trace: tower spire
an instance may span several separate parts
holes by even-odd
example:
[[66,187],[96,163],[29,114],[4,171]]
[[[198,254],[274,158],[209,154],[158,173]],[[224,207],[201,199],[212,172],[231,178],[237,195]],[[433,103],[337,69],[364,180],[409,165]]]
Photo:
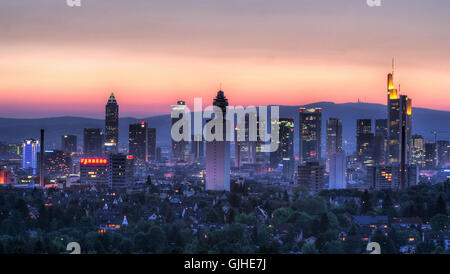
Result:
[[392,59],[392,74],[394,74],[395,62],[394,56]]

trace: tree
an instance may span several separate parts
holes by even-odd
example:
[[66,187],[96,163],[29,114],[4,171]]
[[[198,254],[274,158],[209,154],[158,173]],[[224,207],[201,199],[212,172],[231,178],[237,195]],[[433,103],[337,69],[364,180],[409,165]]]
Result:
[[443,231],[447,229],[448,227],[449,222],[449,218],[447,215],[441,214],[437,214],[431,219],[430,223],[433,231]]
[[436,214],[440,214],[447,215],[446,203],[443,198],[442,195],[440,195],[436,202],[435,208],[436,212]]
[[314,243],[310,242],[306,243],[305,243],[302,248],[302,253],[305,254],[318,254],[318,250],[316,248]]

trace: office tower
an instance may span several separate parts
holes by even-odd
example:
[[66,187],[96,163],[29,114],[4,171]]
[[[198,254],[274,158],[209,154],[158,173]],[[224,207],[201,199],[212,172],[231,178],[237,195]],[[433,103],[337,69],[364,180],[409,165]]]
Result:
[[273,122],[272,127],[278,127],[279,136],[278,141],[278,149],[275,151],[270,153],[270,164],[271,168],[275,169],[281,166],[283,171],[283,177],[289,179],[291,178],[294,172],[295,161],[294,150],[294,118],[280,118],[277,122]]
[[331,118],[327,120],[327,133],[326,137],[327,151],[327,155],[326,170],[329,171],[330,169],[330,164],[331,156],[336,153],[341,152],[343,151],[342,144],[342,120],[341,120],[337,118]]
[[138,163],[144,163],[148,162],[149,157],[148,156],[148,126],[147,122],[143,121],[143,122],[135,124],[129,124],[129,154],[134,156],[135,161]]
[[[236,133],[235,152],[235,167],[241,167],[245,165],[252,165],[256,163],[256,158],[257,140],[250,140],[250,122],[256,121],[257,123],[258,115],[255,113],[246,113],[244,117],[243,116],[244,121],[238,121],[238,124],[245,124],[245,130],[243,131],[238,128],[237,124],[235,128]],[[256,138],[258,138],[258,132],[256,132]]]
[[22,168],[30,174],[35,175],[37,174],[37,164],[38,152],[40,152],[40,148],[39,141],[37,140],[32,139],[28,139],[23,142]]
[[223,118],[222,123],[223,141],[219,141],[215,140],[206,142],[206,190],[225,191],[230,191],[230,143],[227,139],[226,134],[226,108],[228,105],[228,101],[224,95],[223,91],[219,90],[216,97],[213,102],[213,105],[218,107],[222,110]]
[[298,166],[298,184],[305,189],[311,193],[316,194],[320,192],[323,188],[324,184],[324,177],[325,167],[318,162],[308,162]]
[[411,162],[412,164],[417,166],[420,168],[424,167],[425,161],[425,153],[424,140],[422,136],[420,135],[412,135],[412,157]]
[[110,154],[109,159],[109,179],[108,183],[111,188],[116,190],[123,189],[129,186],[132,178],[130,178],[132,171],[132,157],[122,154]]
[[366,166],[370,166],[374,165],[374,136],[372,132],[371,121],[370,119],[358,119],[356,127],[356,154],[358,155],[360,163],[362,163]]
[[322,108],[305,108],[301,107],[299,111],[299,143],[300,163],[304,163],[313,161],[321,162],[321,140]]
[[156,128],[148,128],[148,156],[149,160],[156,160]]
[[103,146],[104,140],[104,136],[102,130],[97,128],[85,128],[84,131],[84,144],[83,148],[84,156],[89,157],[101,157],[104,153]]
[[401,171],[400,177],[400,188],[404,188],[406,185],[406,175],[405,170],[410,161],[411,155],[411,142],[412,120],[412,100],[405,95],[400,95],[398,90],[394,86],[394,66],[393,64],[392,73],[388,74],[387,88],[388,114],[388,130],[389,134],[388,138],[389,142],[388,149],[388,164],[399,166]]
[[330,164],[329,169],[330,167],[329,178],[329,189],[345,189],[346,187],[346,158],[345,154],[342,150],[341,152],[336,152],[330,155]]
[[375,163],[381,165],[385,165],[387,161],[388,151],[388,138],[389,134],[388,129],[388,120],[386,119],[376,119],[375,122],[375,137],[374,141],[375,145],[375,160],[374,158]]
[[437,165],[437,158],[436,143],[431,143],[427,142],[425,145],[425,168],[428,169],[435,169]]
[[119,135],[119,107],[113,93],[112,92],[105,107],[106,114],[105,117],[105,151],[108,153],[117,153],[118,149]]
[[61,138],[61,149],[64,153],[68,153],[69,154],[75,152],[77,152],[77,136],[73,135],[63,135]]
[[196,140],[194,135],[192,135],[191,148],[191,153],[194,159],[194,160],[198,161],[204,158],[204,142],[202,138],[202,136],[197,139],[201,139],[200,140]]
[[109,168],[109,158],[80,158],[80,182],[83,184],[92,184],[101,187],[107,187],[110,179]]
[[[381,190],[382,189],[392,189],[397,190],[400,188],[401,172],[398,166],[386,165],[378,165],[376,166],[372,166],[367,168],[367,183],[369,188]],[[418,170],[417,166],[413,165],[407,165],[405,171],[405,179],[406,187],[417,185],[418,181]]]
[[162,156],[161,147],[157,147],[156,150],[156,161],[159,162],[162,160]]
[[448,149],[449,145],[449,141],[443,140],[439,140],[436,142],[437,160],[437,166],[440,168],[445,168],[447,164],[448,162],[449,164],[449,151]]
[[[174,141],[172,137],[172,158],[174,162],[187,162],[189,157],[189,142],[185,140],[175,141]],[[178,117],[172,118],[172,128],[175,123],[181,119],[182,119],[186,109],[186,106],[184,101],[178,101],[176,105],[172,105],[171,107],[172,109],[172,113],[183,113]],[[180,134],[183,135],[183,130],[185,129],[180,127]]]
[[72,159],[70,154],[64,152],[59,150],[46,150],[44,156],[45,162],[44,160],[45,166],[45,175],[51,178],[55,178],[61,176],[65,176],[71,174],[72,168]]
[[7,154],[16,155],[22,155],[23,151],[23,146],[20,144],[8,144],[7,149]]

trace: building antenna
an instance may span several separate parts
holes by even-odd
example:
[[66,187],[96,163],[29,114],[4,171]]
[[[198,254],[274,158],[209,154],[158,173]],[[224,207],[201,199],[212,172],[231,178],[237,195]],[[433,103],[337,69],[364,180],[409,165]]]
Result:
[[392,61],[392,74],[394,74],[395,63],[395,59],[393,56]]

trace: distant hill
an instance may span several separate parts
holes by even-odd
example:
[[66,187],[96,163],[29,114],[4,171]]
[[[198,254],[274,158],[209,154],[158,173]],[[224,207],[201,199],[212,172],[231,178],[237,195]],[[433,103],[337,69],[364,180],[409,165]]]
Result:
[[[39,128],[46,128],[46,138],[48,147],[59,147],[61,135],[70,134],[77,135],[79,144],[82,144],[82,140],[83,129],[87,127],[98,128],[104,128],[104,120],[79,117],[55,117],[53,118],[27,119],[22,119],[0,118],[0,141],[14,143],[18,143],[27,138],[39,138]],[[319,107],[323,108],[323,141],[325,144],[325,121],[331,117],[337,117],[343,120],[344,139],[347,143],[345,150],[351,153],[354,149],[354,143],[356,127],[356,119],[364,118],[377,119],[386,117],[387,110],[385,105],[366,103],[351,103],[337,104],[329,102],[320,102],[312,104],[306,105],[306,107]],[[438,135],[439,139],[449,139],[450,133],[450,112],[419,108],[414,108],[413,113],[413,133],[423,135],[426,139],[433,140],[432,130],[436,130],[448,132]],[[157,127],[157,140],[159,145],[170,145],[170,127],[171,121],[170,114],[139,119],[128,117],[120,118],[119,123],[119,142],[127,147],[128,139],[128,126],[132,123],[137,123],[143,120],[148,121],[150,127]],[[291,117],[295,118],[295,127],[298,128],[298,106],[280,106],[280,117]],[[298,133],[295,134],[296,140],[295,148],[297,151]]]

